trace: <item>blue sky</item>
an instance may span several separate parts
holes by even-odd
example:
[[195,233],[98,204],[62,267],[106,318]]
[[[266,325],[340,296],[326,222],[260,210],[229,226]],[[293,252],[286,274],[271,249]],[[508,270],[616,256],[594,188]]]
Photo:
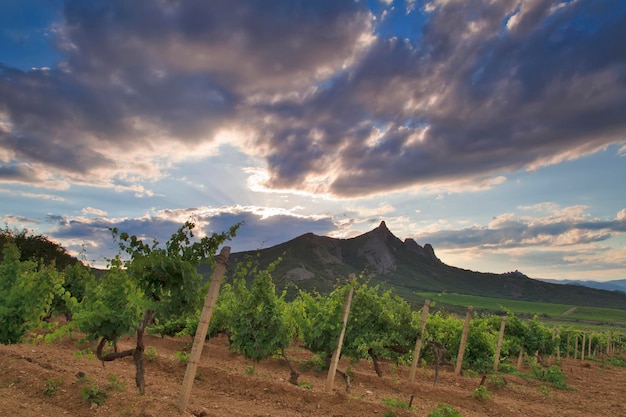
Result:
[[297,1],[43,0],[12,0],[0,2],[0,217],[7,226],[44,234],[100,266],[115,252],[108,226],[162,242],[183,222],[193,217],[202,233],[225,230],[237,221],[246,222],[231,246],[236,251],[269,247],[308,232],[345,239],[373,229],[383,220],[396,236],[432,244],[439,258],[450,265],[486,272],[521,271],[532,277],[605,280],[626,278],[626,5],[622,0],[563,0]]

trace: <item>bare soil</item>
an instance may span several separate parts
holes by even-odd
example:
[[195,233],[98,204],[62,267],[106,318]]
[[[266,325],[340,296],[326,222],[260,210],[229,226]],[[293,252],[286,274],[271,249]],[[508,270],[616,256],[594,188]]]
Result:
[[[480,383],[480,377],[455,376],[451,367],[441,369],[439,382],[433,386],[433,368],[419,368],[415,384],[408,383],[408,367],[382,363],[383,378],[376,376],[371,363],[364,361],[352,365],[353,380],[350,392],[346,393],[343,378],[338,374],[332,394],[325,392],[327,371],[318,371],[311,364],[311,353],[295,345],[287,352],[299,367],[301,387],[288,383],[289,371],[283,359],[278,357],[256,363],[230,352],[225,337],[216,337],[208,342],[204,349],[189,406],[183,416],[333,416],[426,416],[441,403],[449,404],[466,417],[501,416],[567,416],[571,417],[608,416],[626,417],[626,368],[602,366],[600,361],[585,361],[563,360],[562,364],[572,390],[558,390],[539,381],[505,374],[506,385],[502,387],[487,385],[492,395],[485,400],[474,399],[472,394]],[[146,362],[146,394],[139,397],[134,381],[135,369],[132,357],[103,364],[89,355],[77,355],[78,351],[96,346],[78,344],[78,338],[51,343],[0,346],[0,416],[22,417],[41,416],[128,416],[155,417],[180,416],[176,407],[186,366],[180,363],[177,353],[189,348],[190,339],[166,338],[146,336],[146,346],[157,355]],[[108,393],[103,405],[94,405],[82,398],[81,388],[92,385]],[[391,407],[382,403],[390,400],[408,403],[413,395],[412,410]],[[134,342],[125,338],[120,344],[120,349],[131,348]],[[346,369],[350,364],[342,359],[340,368]],[[61,383],[55,393],[50,386]]]

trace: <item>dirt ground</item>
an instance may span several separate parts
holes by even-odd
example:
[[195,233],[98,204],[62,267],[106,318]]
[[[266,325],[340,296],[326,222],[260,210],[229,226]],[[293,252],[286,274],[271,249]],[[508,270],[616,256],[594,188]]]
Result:
[[[333,416],[426,416],[441,403],[450,404],[465,417],[494,416],[566,416],[570,417],[609,416],[626,417],[626,368],[602,366],[600,362],[564,360],[563,367],[572,390],[558,390],[533,379],[504,375],[507,384],[500,388],[488,385],[492,395],[485,400],[474,399],[472,394],[480,383],[480,377],[455,376],[450,368],[441,369],[439,384],[433,385],[433,368],[419,368],[415,384],[408,383],[409,368],[389,363],[383,363],[383,378],[376,376],[371,363],[364,361],[352,366],[353,380],[350,392],[346,394],[344,380],[338,374],[333,393],[325,393],[326,371],[317,371],[311,364],[311,354],[296,345],[287,352],[299,367],[301,387],[288,384],[289,372],[284,360],[277,358],[255,363],[229,352],[226,338],[218,337],[208,342],[204,349],[188,407],[184,416]],[[176,408],[185,369],[177,354],[185,349],[191,339],[164,338],[147,336],[146,343],[152,359],[146,361],[146,395],[138,396],[134,382],[135,368],[131,357],[103,364],[88,354],[76,354],[96,345],[79,345],[77,339],[50,343],[0,346],[0,416],[22,417],[41,416],[128,416],[155,417],[180,416]],[[107,397],[99,407],[83,399],[81,389],[92,386],[107,391]],[[412,410],[386,406],[383,401],[409,402],[413,394]],[[126,339],[119,344],[121,349],[132,347],[132,340]],[[340,369],[350,365],[342,360]]]

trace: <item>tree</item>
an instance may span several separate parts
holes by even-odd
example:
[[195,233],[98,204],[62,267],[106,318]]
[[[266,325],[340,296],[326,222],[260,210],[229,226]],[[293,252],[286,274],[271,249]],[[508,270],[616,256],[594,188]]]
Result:
[[[42,235],[35,235],[26,229],[20,231],[16,230],[12,230],[6,227],[0,230],[0,250],[7,242],[11,242],[16,245],[19,251],[21,261],[32,261],[46,265],[52,265],[59,271],[63,271],[66,267],[79,262],[76,258],[67,253],[66,249]],[[2,254],[0,251],[0,261],[2,258]]]
[[51,265],[44,265],[40,262],[30,261],[20,261],[21,254],[16,244],[7,240],[2,251],[3,259],[0,265],[0,324],[0,343],[7,344],[20,342],[27,331],[37,326],[44,317],[49,314],[55,295],[66,295],[63,287],[64,277]]
[[[147,327],[157,320],[168,322],[197,312],[202,299],[201,291],[202,277],[196,270],[201,262],[214,262],[213,257],[222,243],[235,236],[240,224],[233,225],[228,232],[216,233],[193,242],[195,224],[189,220],[173,234],[162,248],[155,239],[150,246],[135,236],[114,228],[112,234],[121,251],[130,257],[124,262],[119,256],[112,260],[110,270],[94,288],[88,289],[83,301],[77,307],[75,317],[78,328],[86,332],[91,339],[100,339],[95,355],[102,361],[109,361],[132,355],[136,366],[136,384],[141,394],[145,392],[143,359],[144,345],[143,337]],[[116,346],[119,336],[136,332],[136,344],[134,348],[118,352]],[[108,343],[112,344],[115,351],[107,353],[103,351]]]

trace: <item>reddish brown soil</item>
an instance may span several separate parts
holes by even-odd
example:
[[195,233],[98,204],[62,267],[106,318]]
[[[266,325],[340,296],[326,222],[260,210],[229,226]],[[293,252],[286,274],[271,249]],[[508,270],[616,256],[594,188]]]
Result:
[[[626,417],[626,369],[602,366],[600,362],[562,361],[572,390],[546,389],[544,383],[515,376],[505,376],[507,383],[503,388],[488,386],[492,394],[486,401],[476,399],[471,396],[481,379],[455,376],[448,367],[441,371],[439,384],[433,386],[433,369],[419,369],[415,384],[408,383],[408,368],[383,363],[384,377],[377,377],[370,363],[363,361],[353,366],[354,377],[351,391],[346,394],[343,379],[338,375],[333,393],[325,393],[326,372],[305,367],[312,354],[296,346],[288,351],[301,371],[300,382],[310,384],[311,388],[297,387],[288,383],[289,371],[281,357],[256,364],[228,351],[225,338],[219,337],[209,341],[204,350],[186,416],[383,416],[390,407],[382,404],[384,399],[408,402],[413,393],[413,410],[392,409],[396,416],[425,416],[441,403],[450,404],[465,417],[500,416],[567,416],[571,417],[608,416]],[[139,396],[134,385],[135,368],[131,357],[103,364],[94,358],[78,357],[76,352],[87,347],[73,340],[51,343],[0,346],[0,415],[15,417],[48,416],[179,416],[176,407],[186,366],[179,364],[176,352],[184,349],[190,339],[147,337],[147,346],[156,348],[158,357],[146,363],[146,395]],[[109,392],[102,406],[92,405],[81,397],[81,388],[93,384]],[[54,395],[45,395],[44,389],[54,379],[62,383]],[[132,347],[132,341],[126,339],[119,345],[122,349]],[[115,390],[110,383],[112,373],[118,382]],[[349,363],[341,361],[340,367],[345,368]]]

